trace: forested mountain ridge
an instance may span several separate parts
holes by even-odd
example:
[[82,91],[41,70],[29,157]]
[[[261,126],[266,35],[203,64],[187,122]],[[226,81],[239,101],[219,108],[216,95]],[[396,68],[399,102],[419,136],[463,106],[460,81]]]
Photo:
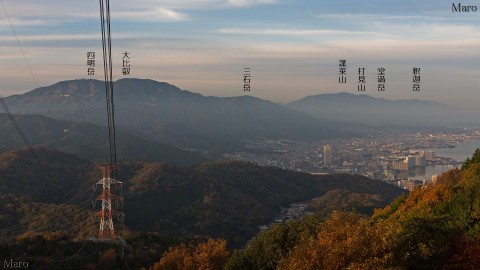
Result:
[[[258,226],[270,223],[281,207],[294,202],[305,201],[323,195],[332,190],[348,190],[352,193],[367,194],[380,198],[378,204],[383,206],[401,193],[400,189],[382,182],[359,176],[341,175],[317,176],[270,167],[262,167],[250,163],[229,161],[204,163],[184,168],[162,163],[133,161],[120,163],[118,178],[124,183],[124,191],[127,234],[126,239],[136,243],[140,233],[147,233],[153,244],[163,246],[152,255],[157,260],[166,247],[182,239],[204,239],[208,237],[228,239],[228,247],[240,247],[260,230]],[[0,236],[4,240],[2,252],[13,252],[12,248],[16,246],[21,249],[33,244],[36,250],[51,241],[66,241],[65,245],[77,246],[71,239],[79,240],[96,234],[96,227],[91,220],[93,212],[91,201],[98,195],[91,187],[100,179],[101,174],[98,165],[72,155],[40,148],[13,151],[0,155],[0,188],[2,192],[0,208]],[[65,257],[74,253],[71,248],[62,251]],[[13,239],[20,242],[11,247]],[[91,252],[88,247],[83,256]],[[54,253],[55,245],[49,249]]]
[[[191,148],[212,151],[238,148],[242,140],[259,137],[300,139],[305,138],[327,138],[352,135],[341,123],[316,118],[275,103],[250,96],[224,97],[205,96],[178,88],[167,83],[152,80],[131,78],[118,80],[114,84],[114,97],[117,128],[152,141],[173,145],[183,148]],[[97,80],[70,80],[35,89],[22,95],[16,95],[4,98],[15,114],[39,114],[58,119],[87,122],[102,125],[106,124],[104,83]]]
[[470,121],[474,122],[477,120],[472,116],[476,115],[474,111],[462,108],[453,107],[444,103],[434,101],[414,99],[406,100],[389,100],[382,98],[378,98],[363,94],[355,94],[342,92],[342,93],[312,95],[286,104],[286,106],[297,111],[306,113],[315,117],[337,121],[344,121],[353,123],[360,126],[383,127],[387,126],[406,127],[442,126],[456,124]]
[[[467,165],[462,170],[454,169],[441,175],[435,182],[424,188],[417,188],[407,196],[402,196],[383,209],[378,209],[371,218],[366,218],[354,213],[335,212],[324,221],[311,217],[298,222],[275,226],[259,235],[245,250],[234,253],[226,265],[226,269],[346,269],[477,269],[480,264],[480,193],[480,150],[477,150],[472,158],[467,160]],[[167,253],[155,269],[166,269],[164,265],[172,255]]]
[[[436,182],[399,197],[382,209],[377,209],[370,218],[354,212],[334,212],[325,218],[315,215],[308,216],[301,220],[277,224],[255,236],[252,241],[241,250],[230,249],[255,233],[258,225],[269,219],[279,205],[322,195],[326,196],[312,201],[312,207],[329,207],[327,199],[334,198],[341,204],[355,197],[370,203],[379,199],[371,191],[380,190],[385,194],[397,192],[378,182],[360,177],[341,175],[319,177],[301,173],[231,161],[203,164],[182,168],[167,164],[147,162],[124,162],[119,178],[124,179],[126,201],[130,204],[125,210],[132,220],[126,220],[129,228],[126,238],[131,245],[122,260],[119,248],[86,242],[83,247],[81,243],[72,241],[71,236],[44,225],[55,211],[70,211],[77,214],[68,219],[80,223],[88,214],[88,210],[76,212],[75,205],[54,204],[55,196],[51,195],[48,201],[36,202],[29,194],[1,195],[0,224],[11,227],[23,220],[36,218],[37,222],[29,224],[24,234],[15,237],[15,245],[7,241],[0,244],[2,255],[34,258],[39,265],[52,265],[52,258],[62,259],[76,253],[72,261],[87,268],[87,262],[101,269],[127,269],[153,266],[153,269],[202,269],[206,264],[208,269],[452,269],[477,269],[480,260],[480,149],[465,164],[462,169],[451,170],[438,177]],[[68,170],[85,176],[64,183],[71,190],[81,189],[83,183],[88,185],[100,174],[93,164],[70,155],[44,150],[32,155],[26,149],[1,155],[0,182],[15,192],[16,186],[6,182],[19,164],[33,164],[32,169],[45,168],[49,173],[41,173],[32,178],[28,170],[20,174],[24,185],[34,179],[44,184],[57,183],[64,168],[73,163],[78,166]],[[84,228],[88,235],[75,234],[79,239],[95,232],[95,227]],[[44,161],[35,166],[34,155],[39,155]],[[60,218],[64,223],[67,216]]]
[[[85,159],[97,161],[104,160],[109,146],[107,132],[107,128],[100,125],[96,125],[84,122],[74,122],[63,120],[54,119],[40,115],[27,115],[14,115],[18,125],[23,132],[25,137],[30,144],[36,146],[41,146],[46,148],[76,155]],[[173,146],[150,141],[128,133],[119,131],[116,133],[117,147],[117,152],[119,160],[135,160],[152,161],[172,163],[183,166],[197,163],[208,160],[200,154],[192,151],[183,150]],[[20,148],[24,146],[24,142],[17,132],[7,115],[0,113],[0,153]]]

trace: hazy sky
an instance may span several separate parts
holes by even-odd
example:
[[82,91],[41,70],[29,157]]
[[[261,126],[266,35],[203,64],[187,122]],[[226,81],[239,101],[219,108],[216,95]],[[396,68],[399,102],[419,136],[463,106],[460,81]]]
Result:
[[[130,52],[132,77],[149,78],[170,83],[181,88],[207,95],[226,96],[244,95],[242,77],[244,66],[252,69],[252,91],[247,94],[277,102],[287,102],[310,95],[343,91],[357,93],[358,67],[366,67],[367,94],[390,99],[410,99],[415,98],[435,100],[451,104],[474,106],[480,102],[480,13],[452,13],[452,2],[443,0],[348,0],[340,1],[288,0],[112,0],[112,34],[114,51],[115,79],[121,78],[122,51]],[[58,81],[81,78],[102,78],[100,67],[101,42],[98,1],[90,0],[77,1],[65,0],[2,0],[9,14],[34,74],[41,87]],[[0,92],[5,96],[34,89],[35,85],[3,11],[0,9]],[[87,76],[86,51],[95,51],[97,55],[97,75]],[[380,66],[386,68],[386,92],[377,93],[377,70]],[[338,59],[347,59],[347,84],[338,84]],[[412,67],[421,67],[421,92],[412,92]],[[477,0],[463,0],[464,5],[480,4]]]

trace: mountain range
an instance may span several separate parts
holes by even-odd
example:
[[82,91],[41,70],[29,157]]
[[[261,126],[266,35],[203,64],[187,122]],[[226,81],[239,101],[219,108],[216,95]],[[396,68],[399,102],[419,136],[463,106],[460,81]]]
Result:
[[[15,115],[16,121],[30,144],[37,146],[41,146],[67,153],[74,154],[85,159],[100,161],[105,160],[107,155],[109,146],[106,127],[96,125],[85,122],[74,122],[49,118],[41,115],[26,115]],[[206,160],[201,154],[191,151],[183,150],[176,147],[146,140],[137,136],[121,131],[117,133],[117,155],[120,160],[130,160],[157,161],[176,164],[184,166],[201,162]],[[0,153],[24,147],[24,143],[6,114],[0,114]]]
[[[329,138],[350,135],[341,126],[334,122],[316,118],[304,113],[298,112],[274,103],[249,96],[232,97],[230,98],[208,97],[180,89],[172,85],[151,80],[135,79],[123,79],[115,82],[115,102],[116,122],[117,128],[156,142],[160,142],[186,148],[190,148],[214,150],[218,148],[232,148],[239,147],[241,140],[260,137],[297,139],[312,138]],[[23,114],[40,114],[54,118],[75,121],[84,121],[101,125],[106,123],[104,83],[96,80],[75,80],[62,82],[49,86],[39,88],[24,94],[7,97],[6,101],[14,113]]]
[[303,112],[315,117],[335,121],[345,121],[355,123],[358,125],[382,127],[380,126],[406,126],[421,127],[426,125],[436,127],[457,122],[466,122],[476,120],[472,111],[465,110],[461,108],[456,108],[440,102],[421,100],[416,99],[408,100],[388,100],[381,98],[377,98],[366,95],[357,95],[349,93],[337,93],[335,94],[322,94],[310,96],[286,104],[287,107],[298,111]]
[[[211,162],[183,168],[164,163],[131,161],[120,163],[118,177],[123,183],[124,208],[126,225],[129,230],[138,231],[155,231],[166,235],[180,237],[187,235],[205,235],[228,239],[233,246],[241,246],[258,232],[258,226],[271,222],[281,206],[322,196],[331,190],[346,190],[350,193],[364,194],[356,197],[372,196],[376,197],[369,214],[373,212],[373,207],[382,207],[402,193],[401,189],[381,181],[369,179],[363,176],[341,175],[318,176],[271,167],[264,167],[244,162]],[[60,227],[66,230],[65,223],[72,225],[67,229],[73,234],[85,233],[84,228],[90,228],[88,232],[94,231],[91,219],[85,218],[92,210],[92,201],[99,191],[95,194],[91,187],[101,178],[100,170],[96,164],[69,154],[40,148],[11,151],[0,155],[0,224],[3,228],[21,223],[28,228],[14,230],[19,234],[29,230],[33,232],[54,231]],[[52,224],[53,220],[57,221],[58,211],[64,213],[61,224]],[[73,226],[68,219],[81,220]],[[360,206],[361,200],[350,200]],[[6,230],[0,230],[0,239],[7,236],[1,234]],[[41,209],[49,209],[50,213],[46,213]],[[341,210],[345,207],[342,201]]]
[[[420,100],[399,100],[395,101],[348,93],[326,94],[311,96],[283,105],[249,96],[229,97],[209,97],[181,89],[167,83],[144,79],[122,79],[115,82],[115,106],[117,130],[119,130],[120,149],[127,158],[173,162],[177,164],[191,164],[203,158],[196,153],[180,149],[196,150],[206,157],[216,159],[226,152],[249,151],[243,147],[246,140],[257,138],[282,139],[323,139],[362,135],[363,131],[373,128],[390,127],[442,127],[456,123],[460,124],[475,120],[472,112],[452,107],[443,103]],[[23,116],[20,120],[28,123],[23,125],[31,139],[32,143],[75,154],[85,158],[96,159],[102,155],[107,144],[103,128],[106,122],[104,83],[97,80],[70,80],[35,89],[27,93],[4,98],[15,114],[36,114],[37,116]],[[0,144],[0,149],[10,149],[19,145],[18,139],[6,139],[12,126],[3,121],[3,140]],[[48,120],[40,115],[52,118]]]

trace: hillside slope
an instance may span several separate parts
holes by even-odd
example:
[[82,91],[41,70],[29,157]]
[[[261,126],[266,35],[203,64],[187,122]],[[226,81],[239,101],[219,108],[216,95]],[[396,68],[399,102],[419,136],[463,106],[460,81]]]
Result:
[[[15,118],[30,144],[64,152],[76,155],[86,159],[100,161],[106,159],[109,147],[108,138],[108,132],[106,128],[85,122],[74,122],[54,119],[39,115],[16,115]],[[152,142],[130,134],[125,132],[120,131],[116,133],[117,145],[117,153],[119,160],[134,160],[153,161],[171,163],[184,166],[201,162],[206,160],[201,154],[191,151],[183,150],[173,146]],[[0,114],[0,153],[11,150],[21,148],[24,144],[6,114]]]
[[325,220],[312,217],[296,222],[275,226],[259,235],[246,249],[234,254],[227,264],[225,269],[282,269],[286,270],[301,269],[313,270],[318,269],[477,269],[480,264],[480,173],[480,149],[461,170],[455,169],[447,172],[438,177],[436,182],[424,188],[418,188],[408,195],[399,197],[384,209],[378,209],[371,218],[366,218],[354,213],[335,212]]
[[416,127],[429,126],[441,126],[447,124],[457,124],[462,122],[475,121],[474,115],[477,115],[472,111],[464,110],[460,108],[455,108],[443,103],[425,100],[412,99],[410,100],[389,100],[381,98],[377,98],[367,95],[357,95],[349,93],[336,93],[334,94],[322,94],[310,96],[288,103],[286,106],[290,108],[313,116],[319,118],[337,121],[345,121],[366,126],[393,126],[397,127],[406,126]]
[[[170,164],[146,162],[127,162],[120,164],[119,178],[124,184],[126,227],[135,231],[154,231],[171,236],[200,235],[226,238],[231,246],[240,246],[257,233],[260,225],[269,224],[282,206],[287,206],[291,203],[310,200],[331,190],[340,189],[362,194],[370,194],[379,198],[378,206],[385,205],[403,191],[383,182],[359,176],[344,175],[316,176],[269,167],[265,168],[250,163],[232,162],[208,163],[182,168]],[[100,178],[100,170],[94,164],[70,155],[44,149],[35,149],[32,154],[29,150],[14,151],[0,155],[0,189],[3,194],[28,198],[30,202],[54,205],[65,204],[91,210],[90,202],[95,196],[91,188]],[[24,217],[17,213],[8,224],[13,224]],[[23,207],[29,207],[30,203],[26,200]],[[89,226],[90,220],[86,219],[84,223]],[[79,197],[67,203],[73,197]]]
[[[249,96],[229,97],[208,97],[180,89],[170,84],[143,79],[122,79],[115,82],[115,97],[116,123],[119,128],[153,141],[189,148],[204,149],[213,151],[224,148],[238,148],[242,140],[257,137],[280,138],[325,138],[349,135],[350,133],[337,123],[325,120],[321,120],[274,103]],[[105,97],[102,82],[95,80],[74,80],[60,82],[53,85],[36,89],[24,94],[7,97],[6,101],[15,113],[23,114],[30,113],[40,114],[55,118],[76,121],[85,121],[96,124],[105,125]]]

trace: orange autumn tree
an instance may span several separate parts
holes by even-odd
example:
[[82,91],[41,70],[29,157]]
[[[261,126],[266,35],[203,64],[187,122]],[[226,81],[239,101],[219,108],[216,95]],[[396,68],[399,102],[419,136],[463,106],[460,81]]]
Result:
[[346,213],[334,212],[323,224],[321,231],[315,236],[304,240],[300,244],[295,247],[289,257],[280,262],[280,269],[286,270],[303,269],[307,270],[324,269],[328,270],[345,269],[387,269],[390,259],[390,254],[388,243],[388,232],[384,224],[372,224],[369,220],[354,213]]
[[163,256],[160,260],[160,262],[155,264],[153,269],[156,270],[222,270],[228,259],[230,254],[226,246],[226,240],[220,240],[208,239],[207,242],[201,244],[196,247],[188,246],[184,244],[179,245],[172,248],[167,252]]

